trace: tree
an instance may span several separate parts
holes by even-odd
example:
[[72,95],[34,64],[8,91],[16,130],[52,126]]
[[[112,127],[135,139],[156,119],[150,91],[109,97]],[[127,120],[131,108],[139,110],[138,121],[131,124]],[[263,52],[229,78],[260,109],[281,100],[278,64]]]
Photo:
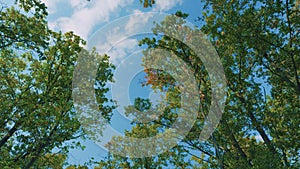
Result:
[[155,0],[140,0],[140,3],[144,5],[143,6],[144,8],[151,7],[152,7],[153,4],[155,4]]
[[[145,147],[145,150],[137,149],[133,149],[131,154],[129,154],[129,157],[125,157],[118,155],[113,154],[109,154],[107,158],[99,162],[98,166],[95,167],[95,169],[105,168],[109,169],[118,168],[131,168],[135,169],[142,168],[148,169],[159,168],[164,168],[170,166],[176,166],[179,168],[185,168],[192,165],[187,161],[185,159],[187,156],[183,147],[184,146],[177,146],[170,150],[158,155],[154,157],[150,157],[136,158],[130,156],[143,151],[148,151],[150,152],[157,147]],[[176,118],[170,109],[165,110],[163,119],[145,124],[138,122],[139,118],[148,118],[144,116],[150,115],[149,113],[151,106],[149,99],[135,98],[135,104],[126,108],[126,115],[137,115],[137,118],[131,123],[135,126],[129,131],[125,131],[125,136],[128,137],[143,138],[150,137],[161,134],[161,130],[165,127],[160,124],[163,120],[171,120],[166,117],[173,119],[174,120]],[[117,151],[119,147],[115,147],[117,144],[127,146],[133,143],[123,139],[123,137],[114,137],[107,145],[108,150],[113,150]],[[141,113],[145,113],[144,115],[139,113]],[[155,109],[151,111],[156,111]],[[140,111],[138,113],[135,111]]]
[[[100,55],[94,51],[89,52],[84,49],[85,41],[71,31],[64,34],[50,30],[48,27],[46,19],[47,14],[46,7],[43,3],[38,0],[28,1],[21,0],[15,2],[19,7],[2,7],[0,17],[0,35],[1,39],[0,46],[0,73],[1,85],[0,110],[1,114],[0,127],[0,167],[5,168],[61,168],[64,164],[66,154],[70,148],[78,146],[81,147],[79,142],[77,144],[75,138],[84,137],[85,133],[82,129],[74,108],[72,96],[72,83],[73,71],[79,54],[83,52],[88,56],[101,58],[98,61],[101,66],[98,70],[98,75],[95,82],[97,84],[104,84],[112,79],[111,72],[114,66],[109,63],[109,57]],[[104,95],[107,91],[106,86],[95,86],[96,95],[100,110],[107,119],[111,117],[111,112],[114,107],[110,102]],[[66,143],[66,141],[73,141],[73,143]]]
[[[112,156],[109,161],[104,161],[105,165],[113,164],[114,167],[120,167],[125,161],[128,168],[143,168],[148,160],[157,165],[147,168],[157,168],[165,161],[187,155],[191,161],[185,168],[284,168],[299,168],[300,164],[299,133],[300,94],[299,75],[300,56],[299,35],[300,26],[299,1],[237,1],[205,1],[203,16],[199,19],[205,23],[203,27],[196,29],[192,29],[186,26],[184,20],[186,16],[181,13],[176,14],[180,18],[172,16],[166,18],[163,22],[159,23],[153,31],[156,36],[152,38],[145,38],[139,44],[149,46],[145,53],[145,59],[149,49],[165,49],[174,53],[191,67],[200,86],[202,110],[198,111],[198,118],[189,134],[182,141],[179,145],[170,150],[174,154],[169,154],[167,158],[162,154],[149,159],[133,159]],[[207,141],[199,141],[198,137],[204,124],[203,114],[208,114],[211,97],[210,79],[201,60],[197,58],[195,53],[183,42],[168,36],[162,36],[166,30],[178,34],[183,29],[186,42],[195,40],[200,31],[204,32],[215,47],[221,59],[226,74],[228,90],[228,96],[224,113],[217,129]],[[175,109],[181,107],[176,98],[181,93],[176,90],[176,83],[164,71],[152,69],[146,69],[147,77],[146,85],[167,91],[166,101],[175,100],[175,104],[168,104],[167,109],[159,119],[143,125],[137,123],[131,131],[125,134],[141,137],[148,136],[145,131],[153,131],[155,135],[164,128],[170,126],[176,117]],[[179,168],[181,167],[175,163],[166,163]],[[114,141],[122,142],[122,138],[114,138]],[[182,151],[174,151],[180,147]],[[158,62],[161,56],[157,54]],[[178,161],[187,160],[182,158]]]
[[[224,68],[236,69],[227,75],[231,95],[237,97],[238,105],[245,105],[247,121],[252,125],[250,131],[254,131],[262,137],[263,146],[265,146],[264,151],[255,151],[251,152],[252,147],[244,149],[249,152],[249,161],[255,163],[259,159],[252,159],[255,152],[264,155],[263,152],[269,156],[275,156],[276,163],[270,161],[266,163],[270,167],[283,168],[288,167],[295,168],[299,167],[299,144],[294,142],[299,139],[298,134],[299,130],[299,101],[300,91],[298,66],[300,61],[299,54],[299,19],[299,1],[293,1],[277,2],[269,1],[264,2],[256,1],[246,1],[242,3],[233,1],[227,2],[217,2],[211,1],[210,3],[213,10],[206,18],[207,23],[202,30],[210,36],[216,44],[219,55],[224,58]],[[256,81],[256,77],[265,78],[265,81],[271,88],[269,93],[260,89],[260,83]]]

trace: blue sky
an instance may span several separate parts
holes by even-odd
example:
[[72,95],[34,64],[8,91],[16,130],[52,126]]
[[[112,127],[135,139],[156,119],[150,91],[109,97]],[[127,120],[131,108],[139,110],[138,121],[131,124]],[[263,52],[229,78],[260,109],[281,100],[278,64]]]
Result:
[[[83,0],[66,0],[62,1],[58,0],[43,0],[47,5],[49,13],[48,20],[50,28],[55,30],[59,30],[63,32],[72,31],[88,41],[100,28],[121,17],[132,14],[143,12],[161,12],[171,14],[179,10],[190,14],[187,20],[196,25],[200,25],[200,23],[194,21],[202,14],[200,0],[156,0],[156,4],[152,8],[144,9],[138,0],[91,0],[90,2]],[[111,57],[112,62],[117,65],[117,71],[128,74],[128,68],[124,67],[124,61],[132,52],[140,50],[137,46],[137,39],[129,38],[119,43],[118,46],[113,49],[108,53]],[[88,140],[83,142],[86,147],[85,151],[79,150],[73,150],[70,152],[68,162],[75,164],[81,164],[89,160],[90,157],[94,157],[96,161],[101,159],[106,156],[107,152],[97,144],[93,143],[93,141]],[[140,70],[132,74],[131,79],[128,86],[124,87],[129,91],[122,94],[128,94],[129,102],[134,100],[135,97],[150,97],[152,101],[158,98],[159,94],[154,94],[150,88],[141,87],[140,82],[144,75]],[[122,133],[123,129],[130,129],[130,120],[121,113],[117,112],[123,110],[118,110],[113,117],[111,127],[118,132]],[[144,24],[148,22],[147,18],[134,18],[135,24]],[[106,35],[106,39],[118,39],[118,32],[110,35]],[[117,87],[123,87],[116,85],[115,90],[122,90]],[[108,136],[103,140],[109,140],[110,136]],[[134,26],[134,24],[127,23],[128,25]],[[109,135],[112,133],[104,133]],[[136,69],[143,69],[141,67]],[[100,48],[103,46],[97,46]],[[138,64],[140,61],[136,61]],[[123,69],[121,63],[123,63]]]
[[49,14],[48,18],[50,27],[56,29],[62,30],[64,32],[69,31],[73,31],[77,34],[86,39],[96,30],[100,27],[109,22],[120,17],[135,13],[144,12],[160,12],[173,13],[177,11],[177,10],[181,10],[190,14],[189,20],[191,21],[195,20],[201,13],[201,4],[200,0],[197,1],[193,0],[157,0],[155,5],[151,8],[144,9],[138,0],[91,0],[90,2],[83,0],[66,0],[62,1],[58,0],[43,0],[46,4],[48,8]]

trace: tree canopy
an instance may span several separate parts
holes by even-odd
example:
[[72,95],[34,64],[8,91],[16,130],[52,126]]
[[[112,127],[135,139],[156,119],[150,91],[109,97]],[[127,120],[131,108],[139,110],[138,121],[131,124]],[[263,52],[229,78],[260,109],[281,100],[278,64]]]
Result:
[[[143,38],[138,45],[145,46],[143,60],[146,75],[144,84],[166,93],[162,103],[155,106],[148,99],[136,98],[134,104],[126,107],[126,115],[135,115],[136,119],[132,121],[132,129],[124,132],[126,137],[144,138],[159,135],[166,131],[178,119],[178,110],[183,107],[180,98],[183,94],[179,84],[170,72],[157,69],[148,69],[150,51],[154,49],[164,49],[175,55],[191,68],[197,83],[197,96],[200,100],[200,108],[197,112],[197,118],[188,134],[174,147],[158,155],[144,158],[125,157],[110,153],[105,159],[99,161],[95,169],[106,168],[112,169],[117,168],[182,168],[223,169],[227,168],[280,169],[285,168],[296,169],[300,168],[300,40],[300,0],[273,1],[249,0],[240,1],[232,0],[203,0],[204,7],[199,7],[203,12],[198,21],[202,23],[202,27],[192,28],[187,25],[188,14],[180,11],[167,17],[152,30],[154,36]],[[47,21],[47,7],[40,0],[15,0],[16,7],[1,7],[0,12],[0,112],[0,168],[67,168],[89,168],[85,166],[67,166],[65,160],[70,149],[74,147],[83,147],[75,139],[87,137],[87,133],[92,134],[93,131],[84,130],[76,113],[72,92],[73,73],[80,53],[90,58],[98,58],[98,66],[94,89],[100,112],[109,121],[116,106],[113,100],[108,99],[105,94],[110,90],[104,85],[113,79],[113,66],[106,54],[99,54],[95,50],[89,51],[84,48],[86,42],[72,32],[61,33],[49,29]],[[209,75],[207,66],[187,44],[192,42],[197,44],[196,39],[204,33],[215,49],[221,60],[226,77],[227,95],[224,112],[217,128],[207,140],[199,140],[199,136],[204,127],[213,99],[211,82],[215,77]],[[108,143],[108,149],[117,148],[114,143],[130,144],[121,137],[115,137]],[[155,0],[139,0],[143,7],[151,7],[155,5]],[[163,53],[155,55],[155,59],[150,58],[152,63],[159,62],[165,57]],[[144,151],[152,151],[158,147],[144,147],[145,150],[132,150],[133,153]],[[168,36],[180,32],[184,41]],[[153,118],[151,112],[160,112],[159,118]],[[138,119],[155,119],[145,123],[140,123]],[[91,118],[84,123],[91,123]],[[181,65],[174,65],[175,69]],[[178,76],[187,76],[183,73]]]
[[[0,164],[1,168],[61,168],[65,163],[66,155],[71,147],[81,147],[80,142],[75,142],[77,138],[86,136],[75,113],[72,97],[72,80],[74,67],[79,53],[85,51],[87,55],[92,57],[96,55],[101,58],[99,61],[101,65],[99,76],[96,80],[96,83],[105,83],[112,80],[110,75],[113,67],[109,62],[109,56],[101,56],[94,51],[90,52],[83,48],[85,41],[72,32],[63,33],[50,30],[46,19],[47,13],[45,5],[39,1],[20,1],[16,1],[16,7],[9,7],[2,6],[0,16],[1,25],[0,26],[0,87],[1,96],[0,99],[0,110],[1,114],[0,127]],[[100,105],[111,102],[104,95],[107,91],[104,86],[98,86],[94,88],[97,92],[97,100]],[[100,109],[108,120],[113,106],[102,106]],[[73,141],[73,143],[66,143],[66,141]]]
[[[147,57],[147,50],[154,49],[165,49],[175,54],[192,67],[194,74],[198,81],[202,107],[198,114],[198,118],[189,134],[176,146],[167,152],[154,157],[142,159],[129,158],[113,155],[107,160],[100,162],[100,166],[108,168],[162,168],[166,166],[180,168],[299,168],[299,134],[300,92],[299,73],[300,57],[299,34],[300,26],[299,1],[225,1],[205,1],[204,11],[199,20],[204,23],[203,27],[194,30],[186,26],[184,20],[188,15],[181,12],[167,18],[153,29],[153,33],[158,36],[142,39],[139,44],[148,46],[144,57]],[[225,109],[218,127],[207,141],[200,141],[198,137],[204,124],[203,114],[207,114],[212,100],[210,84],[210,79],[201,60],[196,55],[184,42],[162,34],[166,34],[165,30],[176,33],[181,29],[185,29],[186,41],[191,41],[201,30],[212,43],[221,59],[227,79],[228,93]],[[167,107],[159,119],[147,124],[136,124],[131,131],[126,132],[126,136],[147,137],[154,134],[158,134],[165,128],[169,127],[176,117],[176,109],[182,107],[177,99],[180,94],[177,83],[167,73],[160,70],[151,69],[146,71],[147,79],[145,84],[161,90],[166,90]],[[128,114],[135,113],[135,110],[127,109]],[[122,142],[121,136],[112,141]],[[135,103],[134,107],[145,104]],[[156,56],[159,61],[160,56]]]

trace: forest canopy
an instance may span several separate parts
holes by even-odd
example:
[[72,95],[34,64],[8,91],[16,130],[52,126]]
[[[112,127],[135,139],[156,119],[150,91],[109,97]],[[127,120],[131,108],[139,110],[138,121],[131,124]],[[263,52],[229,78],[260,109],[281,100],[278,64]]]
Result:
[[[152,29],[153,35],[139,40],[138,44],[143,47],[143,66],[146,75],[142,84],[165,93],[164,105],[155,105],[148,99],[137,97],[132,105],[127,105],[125,114],[134,116],[131,130],[126,130],[124,136],[113,137],[107,148],[118,150],[117,144],[129,145],[125,137],[144,138],[161,135],[181,117],[177,111],[185,106],[181,101],[184,89],[172,74],[159,69],[151,69],[147,67],[151,51],[162,49],[174,54],[192,70],[191,74],[197,83],[197,92],[189,94],[193,101],[199,101],[200,108],[196,112],[195,120],[188,133],[173,147],[157,155],[138,158],[130,155],[126,157],[109,152],[106,158],[94,160],[93,168],[144,168],[148,169],[165,168],[183,168],[222,169],[229,168],[280,169],[285,168],[296,169],[300,168],[300,23],[300,0],[277,1],[245,0],[203,0],[199,9],[202,13],[196,22],[201,22],[201,27],[192,28],[187,25],[189,14],[184,11],[179,11],[166,17]],[[84,54],[88,58],[96,58],[97,71],[93,89],[101,116],[109,122],[118,103],[107,96],[109,89],[106,84],[113,83],[115,65],[106,53],[100,53],[95,49],[90,51],[86,49],[86,40],[71,31],[63,33],[49,29],[47,6],[41,0],[15,0],[15,6],[6,6],[1,1],[0,16],[0,133],[0,169],[19,168],[25,169],[36,168],[66,168],[71,169],[87,168],[92,166],[83,164],[79,166],[67,164],[66,160],[70,150],[77,147],[84,149],[78,139],[91,139],[94,135],[93,127],[88,130],[83,125],[90,124],[101,126],[101,122],[96,122],[92,117],[83,122],[77,114],[72,95],[74,89],[73,76],[80,55]],[[223,98],[225,106],[219,124],[207,140],[199,140],[199,136],[206,123],[206,118],[215,99],[211,82],[221,77],[210,75],[208,65],[197,56],[197,52],[188,43],[198,44],[197,40],[203,35],[211,43],[222,65],[226,79],[226,97]],[[152,0],[135,1],[142,8],[155,8],[156,2]],[[151,63],[158,63],[165,58],[164,53],[157,53]],[[132,150],[132,154],[143,151],[151,151],[162,148],[158,147],[146,147],[142,150]],[[183,40],[169,36],[180,32]],[[156,118],[152,118],[154,110],[161,115]],[[145,123],[140,123],[139,119],[153,119]],[[177,73],[180,78],[188,75]],[[178,63],[174,68],[181,68]],[[83,64],[88,67],[93,65]]]

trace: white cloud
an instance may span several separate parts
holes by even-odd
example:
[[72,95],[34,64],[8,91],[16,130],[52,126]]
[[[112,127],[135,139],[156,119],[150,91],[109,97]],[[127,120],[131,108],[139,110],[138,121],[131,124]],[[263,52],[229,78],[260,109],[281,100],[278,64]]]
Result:
[[[68,0],[68,4],[65,8],[70,11],[73,11],[73,14],[69,17],[62,17],[58,18],[54,21],[49,23],[52,29],[59,29],[64,32],[69,31],[73,31],[77,34],[86,39],[96,25],[109,21],[111,15],[117,11],[121,10],[121,7],[129,6],[136,1],[130,0],[97,0],[93,1],[79,0]],[[155,5],[152,11],[155,12],[160,11],[160,12],[168,10],[179,4],[182,4],[183,0],[157,0]],[[47,6],[50,14],[54,13],[59,12],[63,13],[63,11],[56,11],[57,7],[63,3],[59,0],[42,0]],[[137,22],[141,24],[146,23],[148,18],[133,18],[128,25],[127,30],[132,26],[137,26]],[[142,12],[138,10],[135,10],[131,13],[137,13]],[[63,5],[66,5],[65,1]]]
[[[89,2],[85,0],[70,0],[63,2],[65,10],[74,12],[68,16],[61,15],[65,11],[57,11],[60,15],[65,17],[60,17],[49,23],[50,28],[55,30],[59,29],[63,32],[72,31],[86,40],[95,28],[95,27],[109,21],[114,16],[120,12],[123,12],[127,10],[122,10],[122,6],[131,9],[136,1],[132,0],[95,0]],[[96,41],[100,43],[92,42],[96,47],[100,53],[107,52],[108,48],[112,47],[117,42],[117,46],[109,51],[109,54],[114,62],[119,61],[132,51],[137,50],[137,40],[132,38],[125,40],[121,38],[128,38],[128,35],[132,35],[139,32],[136,31],[150,33],[149,28],[153,26],[152,24],[154,20],[158,21],[163,19],[163,17],[156,18],[154,13],[157,12],[167,11],[177,5],[182,3],[182,0],[157,0],[155,6],[151,10],[153,13],[138,15],[141,11],[136,9],[129,12],[132,14],[136,14],[131,16],[121,28],[117,25],[113,25],[104,35],[97,35]],[[43,0],[51,11],[63,4],[58,0]],[[118,41],[123,41],[119,43]]]
[[128,38],[129,39],[125,39],[114,46],[108,53],[108,54],[111,58],[111,61],[115,64],[119,64],[122,59],[131,54],[137,50],[138,50],[138,41],[136,39],[132,39]]
[[112,25],[109,25],[96,32],[88,41],[88,46],[89,48],[96,47],[97,51],[102,54],[104,53],[108,54],[111,58],[111,61],[115,64],[119,63],[122,59],[129,55],[137,50],[138,50],[138,43],[137,39],[134,38],[136,37],[130,37],[128,33],[123,27],[125,26],[121,24],[125,22],[119,21],[121,22],[113,22]]
[[70,2],[69,2],[72,7],[78,10],[79,9],[85,8],[88,4],[89,3],[91,3],[85,0],[70,0]]
[[[108,21],[112,13],[120,9],[120,7],[127,5],[133,1],[131,0],[113,0],[115,1],[107,0],[101,0],[87,2],[82,0],[70,0],[69,2],[71,7],[73,8],[73,14],[69,17],[61,17],[57,19],[54,23],[49,24],[54,25],[64,32],[69,31],[73,31],[77,34],[86,39],[93,28],[98,24],[104,23],[104,22]],[[55,6],[59,5],[59,3],[47,1],[46,5]],[[55,0],[53,1],[57,1],[59,0]]]
[[47,7],[47,11],[48,9],[49,14],[53,14],[54,13],[58,11],[56,11],[57,5],[60,1],[61,0],[42,0],[43,4],[44,2]]
[[183,0],[156,0],[156,3],[154,8],[153,11],[166,11],[172,8],[177,5],[181,5],[183,2]]
[[142,28],[143,27],[145,27],[145,24],[149,23],[149,20],[152,16],[153,18],[153,13],[148,13],[147,15],[143,14],[140,10],[134,10],[133,13],[134,15],[131,16],[125,28],[127,32],[132,33],[134,33],[134,30],[138,30]]

